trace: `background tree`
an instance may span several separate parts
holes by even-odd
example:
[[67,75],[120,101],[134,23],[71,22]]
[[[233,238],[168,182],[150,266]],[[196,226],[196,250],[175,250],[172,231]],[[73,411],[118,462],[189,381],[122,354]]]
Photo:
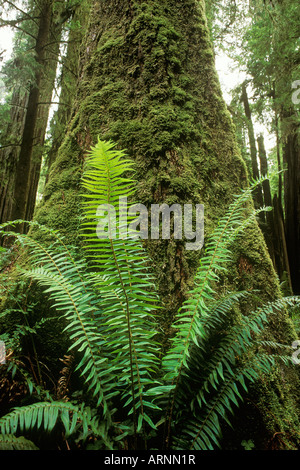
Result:
[[299,73],[299,59],[297,49],[297,37],[299,41],[299,9],[294,1],[288,0],[279,2],[266,2],[263,8],[254,7],[253,23],[246,36],[247,41],[245,46],[248,50],[247,68],[252,77],[253,84],[261,100],[265,103],[270,99],[273,112],[273,128],[276,134],[278,147],[277,152],[278,168],[285,168],[284,179],[284,188],[280,177],[278,192],[278,204],[284,206],[285,215],[284,219],[286,239],[292,283],[295,294],[299,292],[299,268],[300,264],[299,251],[299,184],[297,180],[299,173],[299,119],[297,110],[292,102],[291,86]]
[[6,132],[2,137],[3,141],[0,156],[3,163],[2,167],[1,210],[1,220],[5,221],[19,218],[31,220],[35,205],[42,160],[43,150],[52,96],[55,84],[56,73],[64,24],[72,14],[74,7],[74,2],[59,2],[43,0],[37,2],[28,2],[26,12],[8,2],[17,12],[17,20],[5,22],[18,28],[15,41],[14,54],[10,62],[4,67],[3,72],[6,76],[7,88],[13,90],[12,100],[10,104],[11,110],[10,120]]
[[[275,230],[280,238],[275,240],[276,261],[275,266],[281,280],[287,276],[295,293],[299,292],[299,191],[298,172],[299,150],[299,112],[297,108],[292,102],[292,85],[299,74],[298,42],[299,38],[299,9],[297,3],[293,0],[279,1],[263,1],[257,0],[249,2],[249,6],[245,8],[244,2],[234,2],[235,6],[230,8],[223,8],[223,2],[207,2],[211,16],[212,32],[214,36],[216,47],[221,48],[233,59],[238,66],[247,76],[247,81],[252,89],[252,95],[250,107],[255,120],[266,125],[270,134],[274,135],[276,143],[276,160],[275,165],[279,171],[285,170],[284,175],[279,174],[278,186],[273,193],[275,197],[274,212],[275,224],[277,228],[283,226],[284,230]],[[220,30],[219,23],[230,24],[229,29]],[[285,245],[289,257],[279,256]],[[222,22],[217,18],[216,13],[222,16]],[[236,11],[233,17],[232,8]]]

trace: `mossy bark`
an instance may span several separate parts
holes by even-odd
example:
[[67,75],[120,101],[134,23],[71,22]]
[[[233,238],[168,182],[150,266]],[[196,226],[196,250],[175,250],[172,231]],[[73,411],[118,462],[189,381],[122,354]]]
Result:
[[8,124],[3,132],[8,143],[0,149],[0,222],[11,220],[11,213],[13,201],[13,196],[15,181],[16,167],[18,159],[20,144],[19,138],[22,134],[26,114],[25,112],[28,100],[28,92],[23,93],[21,89],[15,89],[11,99],[12,105],[10,111],[10,119]]
[[285,216],[286,238],[293,292],[298,295],[300,294],[300,150],[299,123],[292,123],[285,141],[283,151],[283,156],[284,164],[287,170],[284,176],[284,188]]
[[76,94],[76,88],[79,70],[79,58],[80,46],[85,33],[85,26],[89,9],[89,2],[85,1],[77,5],[74,9],[70,23],[70,29],[68,37],[67,51],[62,63],[60,76],[58,78],[61,88],[59,99],[59,105],[51,120],[50,125],[51,146],[47,154],[46,166],[47,166],[46,182],[48,181],[49,175],[49,171],[57,156],[58,150],[65,138],[67,126],[69,122],[72,111],[72,107]]
[[[202,203],[205,208],[205,237],[209,234],[235,194],[247,184],[247,173],[236,143],[232,122],[223,99],[214,65],[213,53],[205,17],[204,2],[192,0],[129,1],[107,0],[103,2],[95,1],[92,5],[88,30],[81,52],[77,94],[67,133],[51,169],[43,200],[36,213],[37,220],[63,231],[68,241],[78,243],[80,204],[80,180],[85,154],[96,141],[98,134],[103,139],[112,139],[135,160],[137,171],[137,201],[149,206],[153,203]],[[172,240],[149,241],[147,245],[156,275],[163,306],[160,316],[161,325],[166,337],[171,333],[171,324],[177,309],[185,299],[201,254],[199,251],[186,251],[184,241]],[[253,224],[243,235],[235,247],[231,275],[223,281],[231,288],[261,289],[263,300],[271,300],[281,295],[276,276],[262,235],[257,224]],[[289,344],[295,339],[293,328],[285,312],[278,312],[278,316],[271,324],[270,337]],[[266,404],[275,415],[284,407],[289,412],[294,403],[294,395],[290,393],[290,381],[280,383],[280,403],[277,395],[270,392],[273,398]],[[258,388],[253,392],[260,411],[261,424],[267,434],[277,431],[264,412],[266,394]],[[289,414],[288,419],[296,426],[296,419]]]
[[[0,213],[0,221],[5,222],[10,220],[19,219],[31,220],[34,212],[45,138],[56,75],[63,24],[66,19],[55,11],[55,3],[51,0],[45,0],[35,7],[35,14],[38,20],[31,24],[32,36],[37,35],[34,45],[31,36],[24,39],[28,42],[26,50],[34,49],[34,56],[35,62],[32,66],[30,77],[27,84],[24,80],[19,90],[15,91],[12,105],[11,122],[7,130],[8,141],[11,135],[18,140],[17,145],[3,149],[0,155],[0,159],[4,164],[4,168],[1,173],[6,181],[0,193],[1,206]],[[21,61],[18,55],[15,60],[15,66]],[[20,72],[25,74],[27,70],[23,70],[20,65]],[[25,228],[20,226],[21,231]]]
[[27,210],[27,204],[31,202],[29,200],[32,157],[36,128],[38,120],[38,109],[40,94],[40,89],[42,77],[42,69],[45,65],[45,55],[47,42],[49,42],[51,26],[51,17],[52,3],[46,0],[41,4],[40,16],[35,49],[37,63],[34,80],[30,88],[21,145],[16,168],[15,183],[11,216],[12,220],[19,219],[25,219]]
[[[258,179],[260,176],[259,167],[258,169],[257,153],[255,137],[254,128],[252,120],[252,115],[248,97],[246,84],[245,81],[242,85],[242,92],[241,99],[243,103],[246,118],[246,122],[248,133],[251,161],[252,175],[254,179]],[[258,186],[255,190],[254,195],[254,201],[257,208],[262,207],[263,205],[263,194],[262,187]],[[264,213],[261,213],[260,216],[261,223],[264,223],[265,221]]]

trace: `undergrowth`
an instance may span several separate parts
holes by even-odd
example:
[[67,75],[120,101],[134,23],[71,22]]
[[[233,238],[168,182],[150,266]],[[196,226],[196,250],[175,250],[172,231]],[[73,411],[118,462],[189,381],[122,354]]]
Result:
[[[223,423],[230,423],[230,416],[239,405],[250,384],[256,382],[262,375],[271,374],[279,359],[292,367],[289,354],[271,354],[267,351],[283,346],[263,341],[263,334],[269,320],[280,309],[300,304],[296,297],[283,298],[259,306],[245,315],[239,309],[240,303],[250,302],[259,293],[250,291],[230,292],[218,288],[220,275],[224,276],[232,258],[231,247],[248,225],[253,224],[259,211],[252,209],[251,194],[259,181],[237,195],[208,240],[188,298],[181,307],[174,322],[170,348],[163,354],[158,339],[159,328],[158,313],[160,306],[150,262],[137,233],[124,237],[124,221],[119,221],[119,196],[133,198],[136,184],[132,178],[133,164],[122,151],[115,150],[114,143],[99,141],[88,156],[82,181],[83,199],[81,231],[85,254],[75,246],[67,246],[59,233],[34,221],[29,225],[47,235],[47,243],[38,241],[31,230],[26,236],[12,230],[21,220],[1,225],[2,236],[14,238],[14,246],[26,251],[30,259],[29,267],[20,266],[16,268],[21,276],[42,287],[55,312],[63,321],[71,345],[64,359],[65,368],[61,381],[64,391],[59,397],[42,387],[18,359],[20,335],[30,334],[32,339],[46,320],[42,319],[33,328],[26,324],[26,313],[21,312],[25,321],[11,337],[6,331],[1,337],[11,353],[3,367],[7,377],[22,376],[34,401],[12,409],[0,418],[0,449],[37,448],[31,437],[38,430],[48,435],[58,429],[69,446],[91,449],[188,449],[199,450],[220,448]],[[99,237],[99,206],[105,204],[114,207],[117,223],[115,237]],[[78,373],[80,389],[68,394],[67,376]],[[112,229],[112,214],[107,212],[108,233]],[[1,314],[9,316],[11,312],[7,309]]]

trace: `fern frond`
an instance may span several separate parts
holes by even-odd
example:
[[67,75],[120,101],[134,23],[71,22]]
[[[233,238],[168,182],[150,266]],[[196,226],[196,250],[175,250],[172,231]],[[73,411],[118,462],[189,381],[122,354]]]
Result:
[[[85,248],[95,270],[94,277],[102,296],[101,308],[104,319],[104,327],[109,334],[107,338],[107,346],[111,351],[111,362],[118,370],[118,385],[123,391],[122,395],[126,406],[130,407],[128,413],[134,415],[136,430],[139,430],[144,419],[152,427],[152,421],[145,408],[153,408],[153,404],[147,400],[147,389],[151,386],[152,380],[151,375],[158,369],[157,346],[153,338],[156,334],[155,323],[155,312],[157,308],[154,280],[147,266],[147,257],[138,239],[124,235],[124,228],[119,207],[120,197],[124,200],[133,195],[135,183],[132,179],[122,176],[131,171],[132,162],[125,158],[124,152],[115,150],[113,143],[98,141],[97,145],[91,150],[83,177],[83,187],[88,191],[83,196],[86,200],[83,206],[82,230],[85,241]],[[114,230],[109,233],[107,237],[97,237],[98,216],[97,211],[101,204],[113,207],[117,218],[111,221],[109,212],[108,231],[112,229],[110,222],[115,222]]]
[[[247,209],[247,205],[251,199],[254,188],[264,180],[261,179],[252,186],[242,191],[240,195],[236,196],[223,218],[220,219],[216,228],[210,237],[206,244],[204,256],[200,260],[200,264],[194,280],[194,287],[189,293],[189,297],[180,308],[173,327],[175,328],[176,332],[170,351],[166,355],[163,362],[163,367],[166,372],[166,377],[170,380],[177,380],[180,376],[182,368],[186,367],[190,349],[192,344],[197,344],[199,338],[206,334],[203,327],[203,319],[209,315],[210,307],[210,303],[214,301],[214,290],[213,286],[219,279],[219,273],[227,271],[226,265],[230,262],[232,255],[230,246],[240,233],[244,231],[247,226],[251,224],[256,217],[259,211]],[[175,359],[177,356],[177,363],[175,366]]]
[[[62,315],[65,319],[67,324],[65,330],[73,344],[70,347],[71,351],[74,347],[82,354],[82,358],[77,367],[88,384],[93,396],[97,398],[97,404],[102,406],[104,415],[111,421],[111,415],[108,405],[108,400],[117,393],[113,388],[114,384],[114,371],[108,364],[108,358],[101,353],[105,340],[98,323],[94,321],[95,314],[99,316],[100,294],[95,292],[92,281],[89,277],[87,263],[83,260],[77,261],[71,247],[65,246],[60,235],[53,231],[49,231],[56,238],[51,246],[44,246],[32,237],[28,235],[14,234],[17,241],[23,246],[30,249],[31,269],[21,269],[22,275],[34,280],[38,283],[47,288],[45,291],[53,301],[53,305]],[[84,278],[81,272],[85,272]]]
[[270,373],[274,365],[273,358],[269,356],[256,357],[255,361],[242,367],[233,374],[226,372],[221,383],[215,393],[203,404],[201,409],[194,413],[190,417],[186,414],[177,424],[180,429],[180,433],[176,432],[176,436],[180,435],[181,438],[175,437],[174,444],[174,448],[178,450],[186,449],[195,450],[214,450],[216,447],[220,447],[220,440],[222,436],[222,424],[224,421],[231,427],[229,415],[233,413],[243,399],[242,394],[243,391],[248,391],[246,381],[251,382],[257,381],[261,375]]
[[0,435],[0,451],[5,450],[39,450],[33,442],[23,437],[24,436],[17,437],[13,435],[9,435],[5,434],[7,435]]
[[[253,380],[258,378],[253,362],[248,369],[244,369],[242,375],[237,372],[242,356],[246,357],[253,346],[253,336],[259,335],[276,307],[283,303],[268,305],[248,316],[242,316],[238,322],[232,326],[228,322],[232,302],[215,301],[215,286],[218,282],[220,273],[226,273],[228,265],[232,259],[231,246],[241,232],[254,221],[258,213],[251,205],[251,193],[260,180],[236,197],[226,213],[220,220],[208,242],[195,277],[194,287],[178,313],[174,326],[176,332],[170,349],[163,359],[164,381],[166,385],[170,385],[170,400],[167,415],[168,426],[166,442],[170,441],[171,425],[172,419],[177,423],[186,401],[190,402],[191,419],[202,415],[202,411],[208,406],[212,407],[208,416],[215,411],[213,423],[209,429],[212,440],[208,437],[203,423],[195,434],[195,444],[196,448],[210,448],[216,439],[220,430],[218,422],[219,417],[225,418],[226,412],[231,410],[230,401],[238,403],[237,381]],[[274,362],[273,358],[261,354],[259,369],[267,371]],[[214,405],[213,396],[219,397]],[[227,325],[221,321],[227,318]],[[185,415],[185,419],[188,424],[190,420]],[[220,390],[225,391],[220,396]],[[187,432],[191,434],[191,428]]]
[[83,405],[78,406],[65,402],[41,402],[26,406],[14,408],[12,411],[0,419],[0,431],[2,435],[13,435],[19,432],[28,431],[34,428],[43,430],[49,432],[53,430],[58,421],[63,424],[66,437],[81,429],[82,431],[82,440],[87,437],[89,430],[96,436],[107,439],[96,417],[92,412],[90,408]]
[[[291,364],[291,358],[287,356],[266,353],[260,348],[264,345],[274,348],[283,346],[273,342],[265,342],[259,338],[271,318],[288,305],[293,305],[300,302],[298,297],[291,297],[276,300],[263,305],[252,312],[247,316],[242,316],[238,322],[227,329],[226,333],[222,335],[220,340],[216,342],[212,334],[199,340],[199,347],[193,345],[187,368],[182,372],[181,381],[178,386],[177,395],[174,404],[174,410],[176,426],[182,426],[181,436],[179,440],[175,437],[176,444],[181,448],[189,442],[190,448],[199,449],[211,449],[219,445],[219,440],[221,436],[221,425],[224,420],[230,425],[228,414],[233,413],[233,405],[238,406],[242,398],[241,391],[248,392],[247,384],[257,381],[261,375],[270,373],[276,364],[276,360],[280,359],[287,365]],[[181,411],[187,400],[190,404],[189,409],[181,418]],[[259,344],[259,350],[253,349]],[[202,340],[206,345],[200,344]]]

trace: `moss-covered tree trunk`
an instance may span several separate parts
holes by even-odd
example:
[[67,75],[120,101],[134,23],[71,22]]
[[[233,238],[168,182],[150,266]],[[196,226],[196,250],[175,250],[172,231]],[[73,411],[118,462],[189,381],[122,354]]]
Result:
[[20,151],[16,168],[14,195],[13,194],[12,219],[25,219],[26,215],[26,210],[29,197],[32,160],[32,154],[34,146],[34,141],[35,133],[38,117],[38,109],[40,93],[40,87],[42,76],[42,70],[45,65],[45,58],[46,46],[50,36],[52,1],[45,0],[42,4],[40,13],[39,24],[35,48],[37,65],[35,73],[34,82],[31,86],[28,101]]
[[[24,73],[24,83],[21,79],[20,89],[14,92],[10,124],[7,130],[7,138],[9,142],[13,137],[17,139],[17,143],[11,147],[4,148],[0,154],[0,158],[3,164],[2,172],[3,176],[3,188],[0,192],[1,205],[0,218],[1,222],[20,218],[21,219],[31,220],[34,212],[46,131],[55,81],[63,23],[66,19],[56,11],[53,0],[44,0],[33,7],[36,20],[29,22],[28,28],[32,30],[29,36],[22,39],[27,45],[24,54],[34,49],[34,61],[28,78],[27,64],[20,66],[20,73]],[[18,62],[22,64],[21,53],[17,51],[16,66]],[[31,39],[36,37],[35,45]],[[25,229],[21,225],[20,230]],[[26,83],[25,76],[28,80]]]
[[[79,190],[82,166],[86,153],[96,141],[98,135],[103,139],[112,139],[135,160],[137,171],[137,201],[148,206],[154,203],[205,204],[205,237],[209,234],[219,217],[223,215],[234,194],[247,184],[247,173],[238,149],[230,116],[222,97],[214,65],[213,52],[205,17],[204,1],[186,0],[164,0],[140,1],[96,0],[91,7],[90,22],[81,52],[77,93],[68,130],[51,170],[44,194],[44,199],[36,214],[38,220],[62,231],[71,242],[78,241],[80,202]],[[172,333],[171,326],[174,315],[187,294],[187,289],[191,286],[201,251],[186,251],[184,240],[148,240],[148,246],[164,309],[160,314],[161,327],[166,338]],[[265,300],[273,299],[280,294],[276,276],[262,235],[256,223],[247,231],[234,249],[235,256],[230,275],[225,281],[227,288],[260,289]],[[255,403],[247,408],[239,423],[253,431],[251,413],[258,408],[259,422],[263,429],[259,429],[260,446],[265,446],[264,438],[276,432],[286,432],[282,418],[283,413],[294,423],[286,404],[295,402],[288,386],[276,389],[264,382],[258,385],[255,396]],[[272,338],[291,344],[294,333],[285,312],[279,312],[278,317],[272,321]]]
[[[154,203],[204,203],[206,208],[206,227],[208,232],[229,203],[231,196],[246,180],[246,172],[238,151],[231,127],[231,119],[221,96],[220,88],[213,64],[213,55],[204,14],[195,1],[185,1],[179,5],[175,2],[149,2],[107,2],[103,4],[96,1],[92,9],[92,19],[82,52],[77,96],[68,135],[61,148],[45,193],[45,203],[39,212],[39,218],[56,222],[63,228],[70,220],[71,214],[76,225],[76,212],[66,215],[70,207],[66,200],[69,192],[72,205],[76,204],[73,191],[77,183],[85,153],[100,134],[102,139],[111,139],[117,142],[120,148],[125,148],[137,162],[138,200],[147,205]],[[199,253],[184,253],[184,243],[178,242],[157,241],[149,245],[156,266],[168,316],[176,311],[183,299],[193,271],[196,267]],[[60,208],[61,218],[56,212],[51,220],[52,210],[56,205]]]
[[20,139],[24,126],[28,98],[28,94],[20,89],[15,89],[11,101],[10,118],[7,126],[3,133],[5,136],[5,144],[0,150],[0,222],[11,220],[11,213],[12,207],[16,168],[20,146]]
[[88,16],[89,6],[89,1],[85,1],[74,5],[74,9],[70,21],[70,28],[67,40],[67,50],[61,65],[61,73],[58,78],[61,88],[59,98],[59,105],[52,118],[50,124],[50,128],[51,146],[47,154],[46,165],[47,169],[46,180],[47,183],[49,176],[49,171],[57,156],[58,150],[64,140],[67,126],[69,122],[72,112],[72,108],[76,94],[76,88],[79,70],[79,58],[80,46],[85,33],[85,28]]

